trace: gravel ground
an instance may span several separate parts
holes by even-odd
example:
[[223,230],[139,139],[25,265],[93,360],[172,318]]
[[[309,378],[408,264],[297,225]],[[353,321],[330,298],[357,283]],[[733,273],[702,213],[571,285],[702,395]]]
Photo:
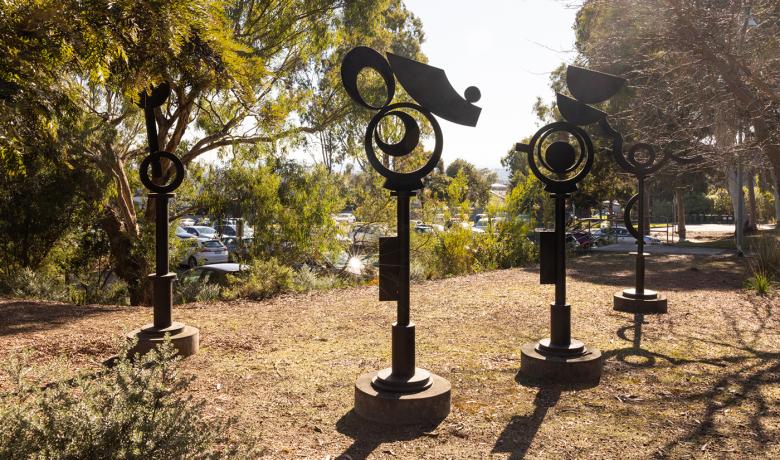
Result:
[[[175,318],[201,328],[201,352],[185,361],[183,371],[195,374],[194,395],[207,400],[210,412],[238,416],[237,431],[256,433],[269,458],[398,458],[405,459],[428,458],[780,458],[780,351],[777,313],[780,297],[759,298],[740,289],[745,276],[736,259],[673,255],[649,258],[647,285],[669,296],[669,315],[648,317],[638,345],[631,316],[611,311],[612,293],[632,284],[633,258],[617,254],[593,254],[570,261],[569,301],[573,306],[573,335],[605,353],[604,373],[600,386],[579,391],[553,386],[538,388],[517,383],[521,343],[545,337],[553,286],[539,286],[536,268],[507,270],[415,284],[412,289],[412,317],[417,324],[418,364],[450,380],[453,388],[452,414],[437,427],[390,428],[367,425],[351,413],[354,379],[363,372],[389,366],[389,334],[395,305],[378,302],[376,286],[281,297],[263,302],[225,302],[192,304],[175,308]],[[151,309],[0,300],[0,358],[23,349],[32,350],[34,363],[58,365],[64,374],[89,371],[110,355],[120,334],[150,320]]]

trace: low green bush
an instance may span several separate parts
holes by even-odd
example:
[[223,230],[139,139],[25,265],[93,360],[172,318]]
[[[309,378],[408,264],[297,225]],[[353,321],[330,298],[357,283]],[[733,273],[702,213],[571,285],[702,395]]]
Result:
[[230,276],[230,286],[222,291],[222,296],[227,299],[244,298],[255,300],[265,299],[282,293],[294,291],[294,273],[293,269],[278,262],[276,258],[271,258],[266,260],[256,259],[250,265],[249,273],[241,276]]
[[[226,444],[225,434],[232,421],[205,416],[204,403],[195,401],[186,392],[192,378],[180,375],[174,348],[168,342],[158,349],[134,360],[119,357],[113,366],[91,375],[42,386],[28,379],[30,369],[26,360],[17,356],[7,360],[2,365],[11,387],[0,394],[0,459],[137,459],[214,458],[233,455],[238,452],[221,447]],[[118,356],[126,356],[125,348]]]
[[71,293],[67,285],[61,280],[30,268],[25,267],[20,269],[4,272],[2,277],[0,277],[0,293],[13,297],[38,300],[67,301],[71,301]]
[[745,283],[745,287],[753,291],[757,294],[761,296],[766,296],[770,292],[771,288],[771,280],[765,273],[757,272],[751,277],[747,279]]

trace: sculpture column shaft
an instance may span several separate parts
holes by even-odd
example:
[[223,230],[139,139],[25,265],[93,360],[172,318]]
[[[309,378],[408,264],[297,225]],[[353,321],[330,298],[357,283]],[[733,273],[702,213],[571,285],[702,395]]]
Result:
[[172,284],[175,279],[175,274],[169,274],[169,262],[168,231],[169,225],[168,202],[174,195],[170,193],[150,193],[151,197],[155,206],[156,219],[155,226],[155,251],[156,269],[154,275],[149,276],[153,283],[153,323],[156,328],[164,329],[172,326]]
[[401,379],[412,377],[415,373],[416,368],[415,349],[415,326],[410,321],[410,278],[409,274],[410,260],[410,212],[409,208],[411,193],[401,191],[394,193],[397,197],[397,232],[399,256],[397,315],[397,320],[392,329],[392,376]]
[[643,175],[638,175],[638,232],[640,237],[637,241],[636,273],[635,288],[636,293],[640,294],[644,292],[645,278],[644,235],[645,237],[645,179]]
[[556,273],[555,296],[555,306],[566,306],[566,237],[565,226],[566,222],[565,215],[565,205],[566,195],[562,194],[555,194],[555,233],[557,250],[556,253]]
[[571,308],[566,302],[566,230],[565,206],[566,194],[555,194],[555,214],[556,262],[555,302],[550,308],[551,322],[551,333],[550,340],[552,346],[568,347],[571,342]]
[[410,201],[410,194],[407,192],[399,192],[397,195],[397,232],[399,248],[399,261],[400,265],[399,270],[397,312],[397,324],[400,326],[407,326],[410,322],[410,281],[409,277],[410,267],[410,211],[409,207]]

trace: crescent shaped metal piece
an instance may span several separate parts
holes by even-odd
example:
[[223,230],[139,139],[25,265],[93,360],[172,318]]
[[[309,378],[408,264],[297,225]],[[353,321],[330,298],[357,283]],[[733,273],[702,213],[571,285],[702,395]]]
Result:
[[[357,103],[366,108],[374,110],[379,110],[391,103],[395,94],[395,80],[390,66],[385,58],[378,52],[371,48],[363,46],[358,46],[349,51],[343,59],[340,71],[341,73],[342,84],[349,96]],[[366,68],[370,68],[376,71],[383,79],[385,83],[387,91],[387,96],[382,106],[373,106],[364,100],[358,88],[357,81],[360,72]]]
[[386,112],[383,117],[394,116],[400,119],[404,126],[404,135],[400,141],[392,144],[384,142],[379,135],[378,128],[374,133],[374,140],[381,151],[391,156],[397,157],[404,156],[412,152],[419,142],[420,136],[420,130],[419,126],[414,118],[406,112],[398,111]]
[[608,115],[602,111],[582,103],[577,100],[556,92],[557,106],[559,111],[565,120],[580,126],[584,126],[595,123]]
[[615,95],[626,83],[626,79],[614,75],[587,69],[575,66],[568,66],[566,80],[568,89],[577,100],[586,104],[591,104],[603,102]]
[[136,104],[142,108],[152,108],[156,108],[162,105],[169,97],[171,93],[171,87],[166,81],[152,88],[152,89],[148,95],[146,91],[139,92],[139,100]]
[[[443,136],[441,128],[433,115],[422,107],[412,103],[403,102],[393,104],[383,108],[372,118],[367,127],[364,143],[368,161],[379,174],[386,178],[384,187],[391,190],[400,191],[409,191],[418,190],[423,187],[422,178],[434,170],[441,157],[443,146]],[[378,158],[372,142],[374,134],[380,120],[390,112],[403,108],[419,111],[428,121],[434,130],[435,142],[434,150],[425,165],[414,171],[406,173],[397,172],[386,167]]]
[[634,206],[639,198],[639,194],[635,194],[628,200],[625,206],[624,211],[624,223],[627,229],[632,236],[634,236],[638,242],[642,237],[634,226],[631,220],[631,212]]
[[387,52],[387,57],[393,72],[401,85],[412,98],[424,109],[444,119],[457,124],[468,126],[476,126],[481,112],[481,108],[472,104],[462,97],[452,86],[448,79],[444,70]]

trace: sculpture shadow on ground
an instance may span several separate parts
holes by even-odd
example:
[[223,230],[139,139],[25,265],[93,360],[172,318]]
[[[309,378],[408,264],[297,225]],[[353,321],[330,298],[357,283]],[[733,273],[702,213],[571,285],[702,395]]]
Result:
[[509,453],[509,459],[516,460],[523,459],[526,455],[532,442],[541,426],[549,410],[557,404],[560,398],[562,390],[558,387],[539,389],[533,401],[534,409],[530,415],[513,416],[496,441],[491,453]]
[[357,415],[353,409],[337,420],[336,427],[337,431],[353,439],[353,443],[343,452],[334,458],[341,460],[360,460],[365,459],[370,455],[381,445],[388,442],[405,441],[411,441],[435,430],[438,424],[399,426],[380,424],[364,420]]

